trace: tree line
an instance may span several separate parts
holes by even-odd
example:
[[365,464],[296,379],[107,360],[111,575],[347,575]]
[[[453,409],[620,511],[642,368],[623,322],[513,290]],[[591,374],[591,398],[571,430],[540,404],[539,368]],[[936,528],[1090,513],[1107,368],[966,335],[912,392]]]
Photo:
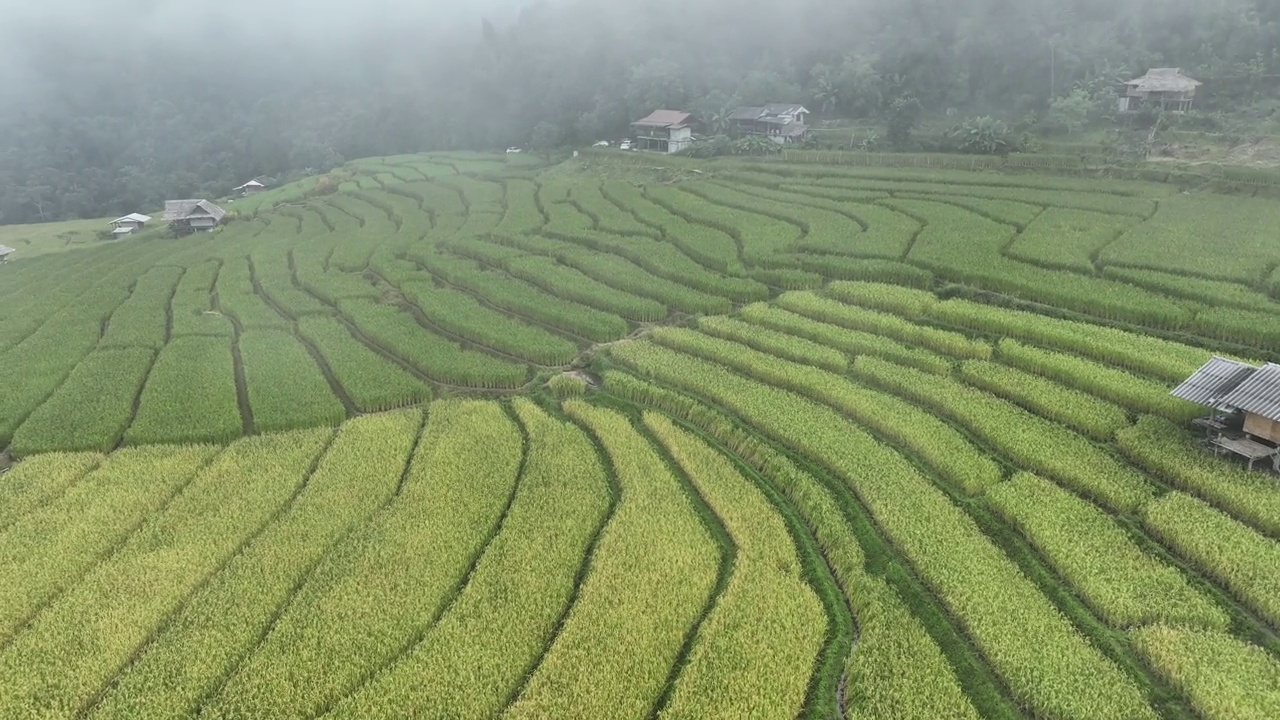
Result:
[[658,0],[534,2],[505,20],[475,19],[468,33],[445,32],[416,24],[340,37],[320,34],[304,42],[272,43],[269,24],[250,34],[233,22],[200,39],[146,34],[124,45],[86,43],[54,26],[20,36],[9,52],[25,61],[11,66],[0,93],[0,223],[35,222],[154,209],[167,197],[218,197],[257,174],[283,178],[329,169],[351,158],[445,149],[499,149],[532,141],[580,144],[625,136],[629,122],[659,107],[692,110],[710,135],[722,130],[733,107],[775,101],[802,102],[821,117],[883,122],[891,131],[904,115],[1049,117],[1069,131],[1106,106],[1120,80],[1155,66],[1179,66],[1193,76],[1215,80],[1204,93],[1225,108],[1266,96],[1280,72],[1280,3],[1268,0],[804,0],[795,2]]

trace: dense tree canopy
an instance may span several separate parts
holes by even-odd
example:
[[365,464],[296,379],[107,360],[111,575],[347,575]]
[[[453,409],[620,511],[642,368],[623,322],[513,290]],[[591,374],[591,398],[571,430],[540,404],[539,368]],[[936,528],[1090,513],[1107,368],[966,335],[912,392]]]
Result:
[[[284,176],[362,156],[457,148],[494,149],[531,142],[534,129],[555,127],[563,141],[581,143],[624,134],[628,121],[658,106],[689,108],[714,133],[734,105],[799,99],[824,116],[889,119],[912,97],[926,114],[954,108],[965,114],[1019,117],[1029,112],[1056,113],[1070,130],[1079,124],[1081,95],[1108,91],[1127,72],[1174,64],[1239,96],[1263,92],[1280,69],[1280,13],[1274,0],[804,0],[784,5],[758,0],[703,2],[684,0],[546,0],[522,8],[482,7],[486,18],[434,7],[372,10],[351,3],[327,10],[308,4],[281,11],[245,2],[218,10],[189,10],[171,1],[164,16],[146,15],[141,7],[94,13],[16,16],[0,34],[7,52],[0,58],[0,223],[95,216],[154,207],[167,196],[220,195],[254,175]],[[147,22],[120,23],[140,12]],[[102,28],[132,24],[136,31]]]

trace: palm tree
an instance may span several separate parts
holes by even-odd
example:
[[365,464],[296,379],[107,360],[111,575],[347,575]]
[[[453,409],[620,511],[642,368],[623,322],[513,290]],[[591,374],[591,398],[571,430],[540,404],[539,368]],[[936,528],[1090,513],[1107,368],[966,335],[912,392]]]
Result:
[[841,99],[841,91],[834,72],[828,65],[816,65],[813,70],[813,85],[811,92],[814,101],[819,107],[822,114],[826,115],[839,106]]

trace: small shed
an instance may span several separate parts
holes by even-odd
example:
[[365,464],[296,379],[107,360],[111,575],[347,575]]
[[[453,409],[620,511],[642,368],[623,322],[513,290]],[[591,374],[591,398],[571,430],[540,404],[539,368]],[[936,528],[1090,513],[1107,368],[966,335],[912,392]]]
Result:
[[1215,356],[1171,392],[1173,396],[1202,405],[1214,412],[1208,417],[1195,420],[1195,424],[1205,429],[1210,442],[1218,452],[1231,452],[1247,459],[1250,468],[1259,459],[1270,459],[1275,469],[1280,472],[1280,401],[1280,365],[1269,363],[1260,367],[1221,357]]
[[258,176],[242,185],[232,189],[243,196],[248,196],[262,192],[272,187],[275,183],[275,179],[265,176]]
[[16,252],[15,248],[4,245],[0,245],[0,264],[5,264],[8,260],[9,256]]
[[166,200],[164,219],[170,228],[178,232],[185,233],[203,230],[212,230],[225,217],[226,211],[204,199]]
[[143,228],[152,218],[149,216],[138,213],[132,213],[114,220],[109,224],[113,227],[112,235],[118,237],[132,234]]
[[1197,89],[1202,83],[1182,74],[1180,68],[1152,68],[1143,76],[1126,82],[1124,93],[1119,99],[1119,111],[1124,112],[1135,112],[1147,107],[1158,107],[1165,111],[1181,113],[1191,109]]
[[693,139],[692,135],[693,117],[689,112],[670,110],[655,110],[649,115],[630,124],[636,136],[637,148],[644,150],[649,150],[667,153],[675,153],[685,149],[692,145]]

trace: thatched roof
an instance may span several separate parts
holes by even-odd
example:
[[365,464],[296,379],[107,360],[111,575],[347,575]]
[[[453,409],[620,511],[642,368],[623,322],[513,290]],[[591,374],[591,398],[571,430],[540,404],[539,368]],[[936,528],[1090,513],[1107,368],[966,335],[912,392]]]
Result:
[[692,116],[689,112],[670,110],[655,110],[648,116],[631,124],[635,126],[657,128],[668,128],[673,129],[687,126],[692,123]]
[[1181,74],[1180,68],[1152,68],[1143,76],[1129,81],[1125,84],[1132,90],[1139,92],[1187,92],[1193,90],[1203,83]]
[[203,199],[188,199],[186,200],[174,200],[166,201],[165,208],[164,221],[170,223],[185,220],[196,217],[212,217],[216,221],[221,221],[226,212],[219,207]]

